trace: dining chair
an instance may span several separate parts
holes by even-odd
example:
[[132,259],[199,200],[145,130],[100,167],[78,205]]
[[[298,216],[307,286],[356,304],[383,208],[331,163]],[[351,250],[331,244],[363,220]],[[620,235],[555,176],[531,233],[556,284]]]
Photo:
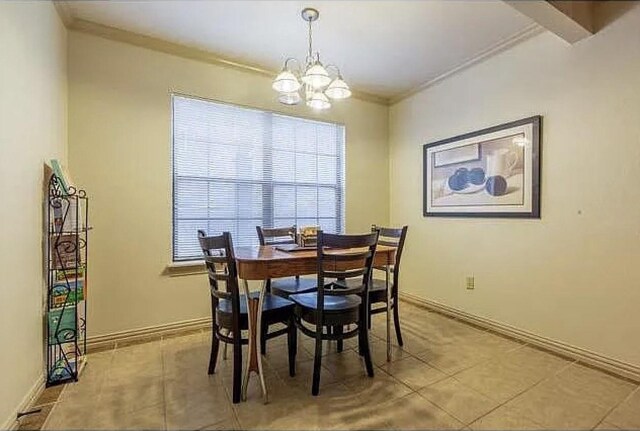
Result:
[[[212,323],[212,339],[208,374],[214,374],[216,367],[220,341],[233,345],[233,403],[238,403],[241,398],[242,346],[248,344],[248,338],[242,338],[242,331],[249,328],[246,297],[239,293],[238,277],[231,234],[226,232],[219,236],[207,236],[204,231],[198,229],[198,236],[208,273],[211,295]],[[265,340],[287,334],[288,338],[289,372],[291,376],[295,376],[295,358],[297,350],[297,331],[293,315],[294,303],[288,299],[272,295],[266,294],[264,298],[262,315],[263,321],[262,326],[267,328],[272,324],[283,323],[285,327],[269,333],[268,328],[264,336]],[[225,290],[221,288],[220,281],[225,282]]]
[[[322,286],[314,292],[293,294],[289,298],[295,302],[295,319],[297,327],[304,334],[315,339],[315,347],[312,394],[318,395],[319,389],[322,354],[322,341],[327,340],[343,340],[358,336],[359,353],[364,359],[368,376],[373,377],[374,373],[368,339],[368,291],[378,236],[378,232],[360,235],[346,235],[328,234],[318,231],[317,244],[317,286]],[[359,283],[347,286],[343,283],[359,279]],[[344,326],[355,324],[355,330],[350,327],[344,332]],[[325,280],[340,280],[327,284]]]
[[[312,292],[316,289],[316,279],[296,277],[289,277],[267,280],[267,290],[276,295],[281,296],[286,298],[293,294]],[[273,245],[296,244],[296,232],[297,234],[296,224],[290,227],[272,228],[264,228],[260,226],[256,226],[258,236],[260,245]]]
[[[378,245],[392,247],[396,249],[394,264],[390,266],[389,271],[391,276],[389,282],[391,292],[388,296],[386,279],[373,278],[370,285],[369,292],[369,325],[371,325],[371,315],[376,314],[387,312],[387,298],[389,297],[391,301],[390,308],[393,312],[394,325],[397,339],[399,345],[403,347],[399,316],[399,298],[398,300],[399,288],[400,262],[408,228],[406,225],[401,228],[379,227],[372,224],[372,232],[379,231],[379,236]],[[376,267],[375,269],[386,271],[386,267]],[[384,306],[373,307],[380,303],[386,304]]]

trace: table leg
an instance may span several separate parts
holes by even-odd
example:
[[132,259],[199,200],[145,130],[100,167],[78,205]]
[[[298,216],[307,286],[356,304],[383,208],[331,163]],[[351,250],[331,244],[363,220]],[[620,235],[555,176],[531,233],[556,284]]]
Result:
[[259,344],[259,338],[261,335],[262,313],[264,298],[266,287],[266,282],[261,283],[259,298],[251,298],[247,280],[242,280],[243,289],[247,303],[248,317],[248,330],[249,334],[248,353],[243,379],[242,390],[242,399],[246,401],[249,378],[252,371],[259,375],[264,401],[267,404],[268,399],[262,364],[262,360],[261,356],[258,352]]
[[391,361],[391,312],[392,314],[391,305],[391,300],[390,277],[390,268],[388,264],[385,267],[386,281],[385,279],[386,287],[387,298],[386,305],[386,325],[387,361]]

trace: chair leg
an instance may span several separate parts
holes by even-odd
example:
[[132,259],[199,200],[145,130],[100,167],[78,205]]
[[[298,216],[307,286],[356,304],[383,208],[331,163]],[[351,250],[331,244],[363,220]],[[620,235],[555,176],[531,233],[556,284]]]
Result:
[[212,339],[211,344],[210,359],[208,369],[208,374],[214,374],[217,362],[219,347],[220,342],[217,336],[217,332],[218,330],[217,325],[214,325],[212,329]]
[[361,333],[360,339],[362,340],[361,345],[362,343],[362,356],[364,356],[365,364],[368,376],[373,378],[374,373],[371,355],[370,350],[368,333],[367,328],[365,322],[360,322],[359,329]]
[[[342,338],[337,339],[337,350],[338,352],[342,352],[344,347],[344,343]],[[334,327],[334,334],[341,337],[343,333],[343,326],[338,326]]]
[[372,328],[372,305],[371,301],[368,301],[367,308],[367,326],[368,330],[371,330]]
[[232,399],[234,404],[240,403],[241,398],[241,392],[242,370],[242,346],[240,341],[239,336],[234,336],[233,351],[233,390]]
[[[228,343],[225,342],[223,346],[223,360],[227,360]],[[231,331],[229,330],[227,330],[227,335],[228,337],[231,336]]]
[[289,373],[291,377],[294,377],[296,372],[296,365],[297,343],[297,328],[294,321],[293,317],[291,317],[288,324],[289,325],[288,332],[288,347]]
[[319,321],[316,326],[315,352],[314,359],[314,366],[312,386],[312,395],[317,396],[319,392],[320,376],[321,369],[322,347],[322,336],[323,326]]
[[267,346],[267,341],[268,325],[264,324],[262,326],[262,333],[260,337],[260,343],[261,353],[262,355],[266,355]]
[[397,298],[394,298],[393,308],[393,312],[394,324],[396,335],[399,346],[403,346],[403,341],[401,333],[400,323],[399,316],[399,311],[398,302]]

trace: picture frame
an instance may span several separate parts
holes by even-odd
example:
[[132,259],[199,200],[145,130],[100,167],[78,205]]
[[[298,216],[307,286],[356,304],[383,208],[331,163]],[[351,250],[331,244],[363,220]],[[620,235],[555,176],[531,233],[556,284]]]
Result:
[[541,137],[542,127],[542,117],[538,115],[491,127],[423,145],[423,216],[428,217],[474,217],[497,218],[540,218]]

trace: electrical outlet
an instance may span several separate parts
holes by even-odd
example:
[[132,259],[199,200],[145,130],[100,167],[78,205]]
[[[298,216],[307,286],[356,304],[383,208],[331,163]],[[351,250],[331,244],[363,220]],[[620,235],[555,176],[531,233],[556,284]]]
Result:
[[467,276],[466,279],[466,289],[471,290],[473,290],[475,287],[475,280],[474,276]]

